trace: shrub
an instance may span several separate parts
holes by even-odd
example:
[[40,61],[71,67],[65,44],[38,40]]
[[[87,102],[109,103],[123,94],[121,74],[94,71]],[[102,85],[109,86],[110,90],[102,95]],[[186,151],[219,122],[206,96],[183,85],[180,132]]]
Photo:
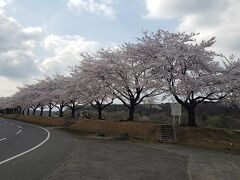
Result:
[[230,127],[228,125],[227,118],[222,116],[216,115],[212,116],[207,116],[206,123],[207,121],[207,127],[212,128],[226,128]]

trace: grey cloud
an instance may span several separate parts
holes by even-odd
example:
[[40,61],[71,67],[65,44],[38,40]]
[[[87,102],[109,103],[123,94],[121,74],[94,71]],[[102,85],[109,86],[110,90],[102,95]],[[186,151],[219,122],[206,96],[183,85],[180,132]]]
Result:
[[17,50],[19,51],[8,51],[10,52],[0,54],[0,76],[3,76],[8,77],[12,79],[17,79],[26,78],[31,75],[37,74],[40,72],[37,65],[34,60],[35,58],[37,58],[30,54],[26,54],[28,53],[21,51]]
[[40,72],[37,64],[35,62],[37,58],[34,52],[35,43],[41,39],[41,28],[36,28],[31,27],[25,28],[14,19],[4,15],[0,15],[0,71],[0,75],[14,79],[25,78],[29,76]]
[[27,31],[27,28],[23,28],[15,19],[0,15],[0,42],[1,40],[0,48],[0,52],[17,49],[24,49],[29,47],[29,43],[38,39],[41,37],[41,32],[39,32],[39,30],[32,28],[32,31]]
[[148,12],[147,17],[150,18],[158,18],[162,19],[175,18],[181,18],[181,17],[186,15],[187,14],[189,15],[199,13],[205,14],[207,13],[214,14],[221,13],[221,12],[226,10],[231,4],[228,0],[210,0],[212,1],[206,0],[166,0],[168,1],[160,0],[159,1],[153,0],[145,0],[146,6]]
[[180,22],[177,30],[191,32],[200,32],[199,39],[207,39],[213,36],[217,37],[217,41],[213,49],[223,53],[227,55],[233,54],[240,55],[240,37],[239,33],[240,25],[239,21],[240,17],[240,1],[238,0],[186,0],[167,0],[169,1],[161,0],[158,1],[154,0],[145,0],[147,12],[147,18],[160,19],[164,19],[169,18],[176,19]]

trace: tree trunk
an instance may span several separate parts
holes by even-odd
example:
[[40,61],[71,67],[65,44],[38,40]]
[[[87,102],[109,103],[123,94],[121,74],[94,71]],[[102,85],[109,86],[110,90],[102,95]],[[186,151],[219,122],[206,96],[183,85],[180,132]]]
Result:
[[98,118],[100,120],[104,119],[102,117],[102,110],[103,108],[101,103],[99,102],[97,102]]
[[65,107],[65,103],[63,102],[59,104],[59,109],[58,107],[59,111],[59,117],[63,117],[63,108]]
[[195,107],[192,107],[188,108],[188,126],[194,127],[192,126],[198,126],[196,125],[195,116]]
[[135,108],[135,104],[131,102],[131,104],[129,110],[129,114],[128,121],[134,121],[134,114]]
[[51,117],[52,111],[52,107],[49,107],[49,112],[48,116]]
[[36,108],[34,108],[33,110],[33,114],[34,116],[36,112]]
[[44,115],[43,114],[43,107],[41,107],[40,116]]
[[98,109],[98,118],[99,120],[103,120],[102,115],[102,108],[100,106]]
[[72,101],[72,106],[71,111],[72,109],[71,117],[74,118],[75,118],[75,112],[76,108],[75,101]]
[[59,112],[59,117],[63,117],[63,112],[61,108]]
[[75,118],[75,106],[74,106],[70,109],[72,110],[71,115],[72,118]]
[[63,107],[65,107],[60,105],[59,112],[59,117],[63,117]]
[[30,113],[30,111],[28,107],[27,109],[27,115],[31,114]]

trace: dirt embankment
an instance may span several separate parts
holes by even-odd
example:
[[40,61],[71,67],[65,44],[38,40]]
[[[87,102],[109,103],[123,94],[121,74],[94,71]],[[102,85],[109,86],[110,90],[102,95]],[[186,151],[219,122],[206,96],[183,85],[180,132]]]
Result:
[[2,117],[10,119],[12,119],[25,122],[34,124],[39,125],[53,127],[60,127],[64,125],[65,123],[64,119],[62,118],[58,118],[48,117],[40,116],[24,115],[11,114],[7,115],[3,115]]
[[160,125],[155,123],[151,123],[131,122],[118,122],[103,120],[82,120],[78,122],[77,122],[67,128],[69,128],[74,130],[78,130],[90,132],[100,134],[110,135],[117,136],[122,133],[126,133],[130,136],[128,137],[144,139],[155,140],[159,139],[159,135]]
[[178,144],[194,146],[195,147],[199,147],[211,149],[216,150],[222,150],[227,151],[240,152],[240,132],[235,131],[230,129],[224,129],[202,128],[198,127],[194,128],[186,127],[179,127],[176,132],[177,140]]

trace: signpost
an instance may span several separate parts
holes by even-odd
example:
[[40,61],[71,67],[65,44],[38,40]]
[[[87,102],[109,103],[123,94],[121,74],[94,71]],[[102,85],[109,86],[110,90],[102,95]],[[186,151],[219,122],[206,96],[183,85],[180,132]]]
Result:
[[181,124],[181,116],[182,108],[181,104],[177,103],[171,103],[171,114],[173,117],[173,124],[175,125],[176,124],[175,120],[176,122],[176,117],[178,117],[179,125]]

